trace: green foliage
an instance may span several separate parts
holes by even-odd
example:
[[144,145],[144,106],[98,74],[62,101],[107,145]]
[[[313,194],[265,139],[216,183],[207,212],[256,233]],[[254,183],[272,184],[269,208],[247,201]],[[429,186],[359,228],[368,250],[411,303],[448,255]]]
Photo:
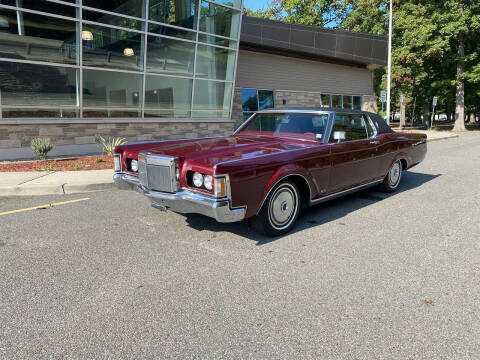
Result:
[[97,145],[102,151],[102,152],[113,156],[114,150],[116,146],[124,145],[127,141],[123,138],[118,138],[112,137],[104,138],[101,136],[97,136],[96,143],[97,141]]
[[98,164],[102,163],[105,161],[101,158],[96,157],[98,158],[95,159],[95,163]]
[[[406,94],[408,116],[426,114],[425,119],[429,118],[433,96],[439,96],[438,112],[453,114],[456,110],[457,96],[465,100],[465,113],[480,113],[480,35],[480,1],[468,0],[394,0],[392,58],[392,90],[393,112],[397,106],[400,93]],[[349,31],[371,33],[381,35],[388,35],[388,22],[389,0],[273,0],[269,9],[253,12],[253,16],[262,17],[315,26],[336,27]],[[374,70],[374,86],[377,97],[386,87],[386,67]],[[463,85],[465,89],[465,96],[461,95]],[[458,50],[465,47],[465,54]]]
[[48,152],[50,152],[53,148],[53,144],[52,144],[50,139],[48,138],[33,138],[30,145],[31,147],[33,152],[39,157],[44,160],[46,159]]

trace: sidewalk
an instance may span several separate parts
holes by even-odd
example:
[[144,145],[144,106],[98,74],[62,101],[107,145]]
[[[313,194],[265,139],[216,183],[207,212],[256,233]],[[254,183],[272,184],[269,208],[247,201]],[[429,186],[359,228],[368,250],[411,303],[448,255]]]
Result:
[[57,195],[81,193],[97,191],[113,188],[113,175],[114,173],[112,169],[106,170],[75,171],[61,172],[0,172],[0,196],[27,196],[50,195]]
[[413,129],[409,129],[399,130],[398,128],[392,129],[397,132],[416,133],[426,134],[427,136],[427,140],[428,142],[441,140],[453,138],[457,138],[459,136],[457,133],[446,131],[424,130]]

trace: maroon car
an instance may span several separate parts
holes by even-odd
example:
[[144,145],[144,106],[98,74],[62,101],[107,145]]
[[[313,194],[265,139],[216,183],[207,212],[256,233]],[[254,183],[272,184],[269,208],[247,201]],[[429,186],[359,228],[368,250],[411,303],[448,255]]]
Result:
[[382,191],[392,192],[397,189],[402,177],[402,172],[418,164],[425,158],[427,150],[426,136],[421,134],[396,133],[376,114],[360,111],[322,108],[306,109],[277,109],[258,112],[249,119],[232,136],[129,144],[115,148],[115,181],[118,187],[124,189],[134,188],[150,198],[155,208],[182,213],[196,213],[205,215],[224,223],[250,219],[255,229],[267,235],[276,236],[287,232],[293,228],[301,208],[321,203],[377,184]]

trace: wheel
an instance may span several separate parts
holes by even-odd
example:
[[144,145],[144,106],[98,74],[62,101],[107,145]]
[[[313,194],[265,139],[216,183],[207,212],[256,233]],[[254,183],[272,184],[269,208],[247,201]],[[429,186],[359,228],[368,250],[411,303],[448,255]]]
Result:
[[383,182],[380,186],[380,190],[384,192],[388,192],[388,193],[396,191],[400,183],[402,176],[402,164],[400,160],[399,160],[394,163],[393,163],[388,172]]
[[274,188],[265,201],[261,210],[257,216],[251,219],[252,227],[258,232],[270,236],[278,236],[289,232],[294,226],[300,212],[301,198],[300,193],[297,187],[293,182],[287,181],[283,181]]

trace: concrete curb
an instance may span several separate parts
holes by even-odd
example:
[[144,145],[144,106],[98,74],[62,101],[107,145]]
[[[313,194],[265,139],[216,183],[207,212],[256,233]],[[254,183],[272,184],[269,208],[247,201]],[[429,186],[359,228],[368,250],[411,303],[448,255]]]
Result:
[[20,186],[8,187],[0,186],[0,196],[10,197],[21,196],[32,196],[55,195],[65,195],[81,193],[88,193],[108,190],[114,188],[114,183],[79,184],[46,185],[38,185]]
[[7,196],[11,197],[18,196],[64,195],[81,193],[85,193],[108,190],[114,187],[113,176],[113,170],[92,170],[90,171],[64,172],[52,172],[44,174],[38,174],[33,172],[15,173],[0,173],[0,196]]
[[458,134],[454,134],[452,135],[446,136],[438,138],[427,139],[427,142],[432,142],[444,140],[456,138],[460,137],[459,136]]

